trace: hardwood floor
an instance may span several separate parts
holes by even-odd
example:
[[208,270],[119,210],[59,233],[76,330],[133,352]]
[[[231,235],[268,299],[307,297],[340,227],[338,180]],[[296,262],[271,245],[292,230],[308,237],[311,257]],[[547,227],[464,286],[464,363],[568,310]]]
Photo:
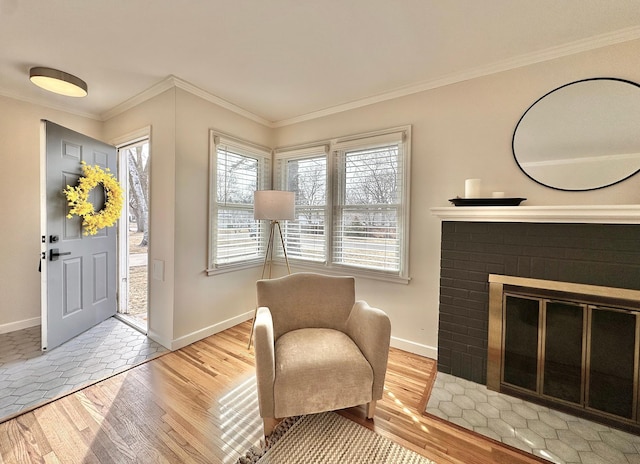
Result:
[[[263,423],[258,416],[257,396],[255,392],[253,352],[246,349],[251,323],[246,322],[177,351],[165,355],[4,423],[0,425],[0,463],[114,463],[131,462],[154,463],[233,463],[253,444],[259,443]],[[340,411],[345,416],[441,464],[474,464],[495,463],[524,464],[545,462],[513,450],[435,418],[422,415],[425,387],[435,375],[435,361],[392,348],[383,400],[379,401],[374,421],[366,421],[364,406]]]

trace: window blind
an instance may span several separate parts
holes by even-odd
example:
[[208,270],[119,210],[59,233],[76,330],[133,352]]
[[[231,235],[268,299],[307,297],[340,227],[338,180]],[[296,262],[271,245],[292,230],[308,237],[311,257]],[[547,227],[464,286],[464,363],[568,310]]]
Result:
[[334,268],[336,272],[351,272],[376,278],[408,281],[408,246],[411,125],[362,134],[357,134],[296,148],[275,149],[275,185],[280,189],[296,192],[296,220],[283,223],[288,257],[310,268]]
[[[335,222],[333,232],[333,261],[341,265],[362,267],[367,269],[398,272],[401,270],[403,226],[403,187],[404,169],[401,143],[397,142],[371,148],[349,148],[335,152],[335,167],[336,189]],[[360,141],[361,146],[366,145],[366,141]]]
[[253,196],[255,191],[269,187],[270,171],[270,152],[262,152],[249,145],[244,146],[236,140],[229,144],[224,138],[215,138],[215,206],[213,232],[213,265],[218,268],[244,262],[263,259],[266,243],[264,224],[253,219]]
[[327,157],[322,146],[313,150],[308,149],[303,152],[288,153],[285,157],[278,158],[278,171],[279,175],[278,184],[286,190],[295,192],[295,201],[296,221],[287,221],[284,225],[284,234],[287,253],[290,258],[319,262],[326,262],[326,254],[327,231],[326,222],[327,196]]

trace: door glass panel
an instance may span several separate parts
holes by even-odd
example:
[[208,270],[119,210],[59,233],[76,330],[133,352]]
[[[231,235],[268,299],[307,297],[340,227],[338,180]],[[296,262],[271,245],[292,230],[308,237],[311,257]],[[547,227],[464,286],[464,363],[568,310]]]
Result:
[[505,325],[504,369],[503,374],[504,382],[536,392],[537,374],[538,332],[539,304],[538,300],[510,296],[506,296],[505,315],[506,320]]
[[547,302],[546,307],[546,329],[543,394],[575,403],[581,403],[582,363],[583,314],[584,310],[580,305],[563,302]]
[[595,409],[628,418],[632,418],[633,406],[635,331],[636,327],[636,318],[635,314],[593,308],[591,312],[591,335],[590,372],[588,406]]

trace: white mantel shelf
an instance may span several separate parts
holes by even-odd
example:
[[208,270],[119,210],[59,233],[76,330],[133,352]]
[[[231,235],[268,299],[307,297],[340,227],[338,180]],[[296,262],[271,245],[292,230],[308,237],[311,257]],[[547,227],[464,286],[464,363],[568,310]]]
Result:
[[470,207],[435,207],[430,209],[433,215],[437,216],[444,221],[479,222],[528,222],[551,223],[589,223],[612,224],[640,224],[640,205],[581,205],[579,206],[492,206]]

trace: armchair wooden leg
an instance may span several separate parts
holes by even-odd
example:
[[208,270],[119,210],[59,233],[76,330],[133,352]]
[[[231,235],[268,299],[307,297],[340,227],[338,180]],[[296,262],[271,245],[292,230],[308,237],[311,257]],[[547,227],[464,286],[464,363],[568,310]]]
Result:
[[274,418],[270,418],[266,417],[264,418],[263,419],[263,424],[264,436],[266,437],[270,435],[273,431],[276,426],[280,421]]
[[367,419],[373,419],[375,414],[376,405],[376,401],[372,400],[371,402],[367,403],[366,411]]

